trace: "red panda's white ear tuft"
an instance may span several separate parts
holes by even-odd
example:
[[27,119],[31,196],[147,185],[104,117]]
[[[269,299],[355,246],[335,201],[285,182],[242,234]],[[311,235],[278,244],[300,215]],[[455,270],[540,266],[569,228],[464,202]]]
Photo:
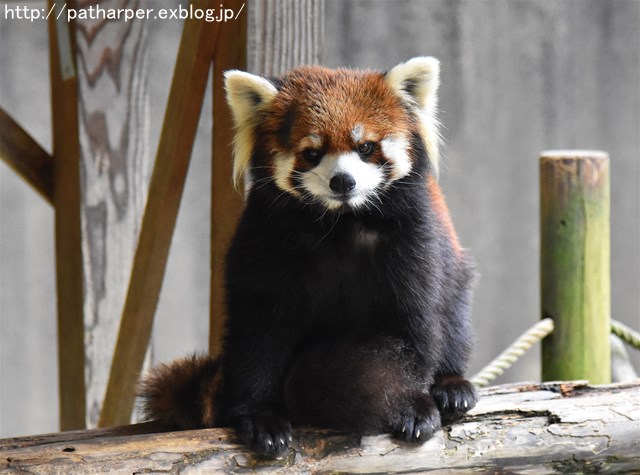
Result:
[[234,142],[234,161],[233,178],[234,184],[238,186],[249,166],[254,143],[254,131],[256,123],[257,113],[271,102],[278,92],[277,88],[265,78],[237,70],[225,71],[225,85],[227,101],[231,109],[236,130]]
[[440,137],[439,132],[439,124],[437,118],[437,92],[439,85],[440,66],[438,59],[431,57],[416,57],[404,63],[399,64],[386,73],[385,78],[387,83],[402,99],[407,104],[417,109],[420,120],[421,134],[427,148],[427,152],[436,172],[438,167]]

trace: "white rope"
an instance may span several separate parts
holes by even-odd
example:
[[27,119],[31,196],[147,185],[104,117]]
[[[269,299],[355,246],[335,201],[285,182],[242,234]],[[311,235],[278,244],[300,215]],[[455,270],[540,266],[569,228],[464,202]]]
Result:
[[637,349],[640,349],[640,333],[639,333],[625,325],[615,320],[611,320],[611,331],[620,338],[627,343]]
[[545,318],[534,325],[528,331],[523,334],[510,346],[471,379],[471,382],[478,387],[484,387],[499,376],[536,343],[540,341],[554,330],[554,324],[552,318]]
[[[513,365],[519,358],[535,344],[540,341],[552,332],[554,328],[554,324],[552,318],[545,318],[531,327],[528,331],[523,334],[510,346],[472,378],[470,382],[479,387],[484,387],[503,373],[507,369]],[[617,321],[611,320],[611,331],[625,342],[640,350],[640,333]]]

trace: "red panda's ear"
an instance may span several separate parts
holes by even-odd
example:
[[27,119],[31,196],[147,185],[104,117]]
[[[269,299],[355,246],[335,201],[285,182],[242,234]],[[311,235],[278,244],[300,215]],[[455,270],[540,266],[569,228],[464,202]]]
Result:
[[437,92],[439,85],[439,74],[440,70],[439,61],[432,57],[416,57],[404,63],[399,64],[386,73],[385,78],[386,82],[405,103],[417,109],[421,132],[431,162],[436,172],[438,163],[440,138],[439,133],[439,124],[437,118]]
[[404,100],[422,109],[432,107],[435,100],[437,103],[437,91],[439,84],[439,62],[436,58],[430,57],[416,57],[404,63],[399,64],[386,73],[386,81]]
[[265,78],[237,70],[225,71],[225,85],[227,101],[232,112],[236,131],[234,142],[234,160],[233,181],[238,186],[249,166],[254,143],[254,130],[256,123],[257,114],[260,110],[269,105],[278,92],[277,88]]

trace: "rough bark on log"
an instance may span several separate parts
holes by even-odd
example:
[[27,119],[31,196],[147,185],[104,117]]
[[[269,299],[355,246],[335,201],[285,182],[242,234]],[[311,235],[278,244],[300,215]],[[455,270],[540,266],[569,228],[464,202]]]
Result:
[[420,448],[402,445],[386,436],[362,437],[309,429],[296,429],[294,447],[285,458],[274,461],[258,461],[247,449],[237,444],[232,433],[225,428],[155,434],[153,425],[139,425],[95,431],[81,431],[0,441],[0,472],[6,473],[53,474],[128,473],[246,473],[256,471],[262,473],[418,473],[450,474],[474,472],[544,474],[557,473],[640,473],[640,380],[630,383],[590,387],[584,382],[525,384],[492,387],[481,391],[482,397],[477,407],[459,423],[446,427]]

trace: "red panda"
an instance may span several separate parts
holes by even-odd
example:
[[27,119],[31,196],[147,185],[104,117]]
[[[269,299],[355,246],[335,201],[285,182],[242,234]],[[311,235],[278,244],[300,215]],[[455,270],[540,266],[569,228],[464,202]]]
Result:
[[291,425],[305,424],[367,434],[391,432],[394,437],[412,443],[423,443],[446,422],[456,420],[476,404],[476,390],[463,376],[472,345],[469,315],[473,270],[466,252],[461,248],[436,179],[439,139],[436,115],[439,63],[433,58],[419,56],[384,73],[310,66],[297,68],[273,79],[238,71],[226,72],[227,98],[235,120],[234,181],[244,180],[248,189],[245,207],[226,259],[226,300],[228,315],[221,358],[195,357],[157,368],[142,385],[146,417],[174,428],[232,426],[241,440],[260,454],[273,457],[283,454],[292,442]]

